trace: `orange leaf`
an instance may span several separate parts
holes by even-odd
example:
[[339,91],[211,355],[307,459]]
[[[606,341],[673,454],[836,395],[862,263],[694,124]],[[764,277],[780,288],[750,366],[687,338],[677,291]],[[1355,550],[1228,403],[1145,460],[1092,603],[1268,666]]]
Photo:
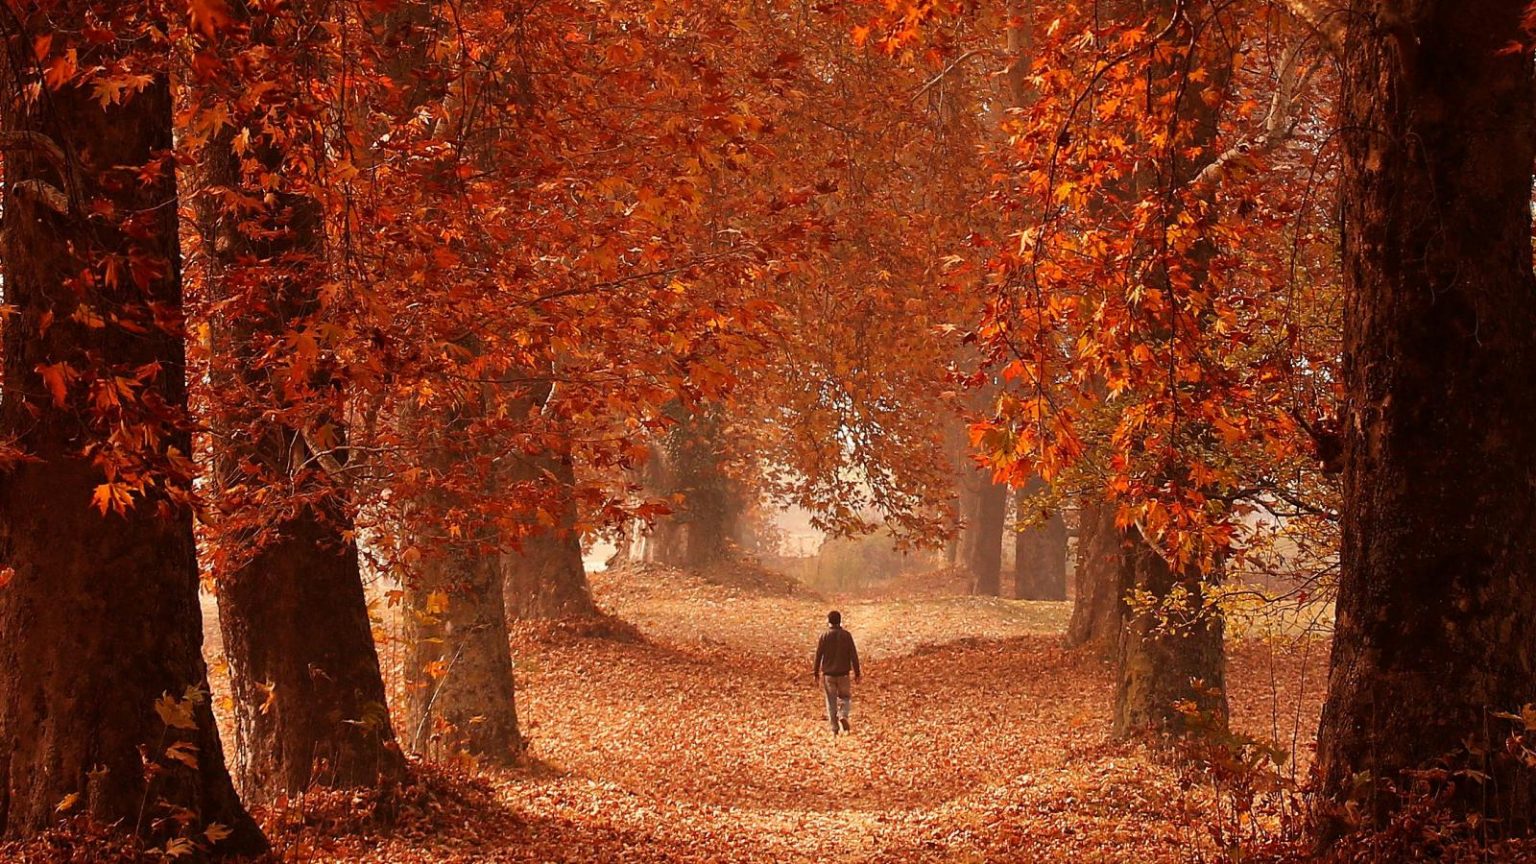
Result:
[[40,364],[35,369],[42,377],[52,397],[55,407],[63,407],[67,401],[69,382],[75,377],[72,368],[65,362],[50,364]]
[[218,29],[228,25],[231,20],[228,7],[225,0],[189,0],[189,14],[193,28],[202,32],[207,36],[212,37]]

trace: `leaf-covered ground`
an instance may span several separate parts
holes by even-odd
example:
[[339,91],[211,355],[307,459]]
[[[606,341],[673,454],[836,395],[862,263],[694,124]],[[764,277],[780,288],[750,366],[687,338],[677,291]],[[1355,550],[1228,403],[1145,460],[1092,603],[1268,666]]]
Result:
[[[1191,861],[1214,852],[1211,828],[1222,823],[1209,779],[1173,769],[1141,748],[1110,744],[1106,732],[1111,680],[1107,663],[1060,647],[1068,604],[935,597],[826,600],[762,574],[716,574],[712,582],[664,570],[596,576],[598,596],[611,611],[641,627],[644,642],[588,637],[555,626],[518,634],[520,712],[532,741],[529,766],[515,773],[434,777],[447,787],[401,828],[333,836],[336,826],[316,817],[266,817],[290,860],[428,861],[713,862]],[[1241,730],[1305,747],[1317,713],[1325,653],[1319,644],[1300,642],[1282,648],[1262,643],[1234,644],[1231,684],[1235,722]],[[856,692],[853,735],[832,737],[810,671],[810,652],[830,603],[842,608],[865,661],[865,680]]]

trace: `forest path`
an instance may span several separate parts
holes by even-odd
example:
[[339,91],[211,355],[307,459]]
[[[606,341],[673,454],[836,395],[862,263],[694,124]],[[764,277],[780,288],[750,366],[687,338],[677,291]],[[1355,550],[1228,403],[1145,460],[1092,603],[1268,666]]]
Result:
[[[492,775],[491,811],[428,837],[383,837],[341,860],[411,861],[855,862],[859,864],[970,861],[1184,861],[1203,830],[1190,827],[1210,802],[1136,748],[1112,745],[1106,735],[1112,680],[1108,663],[1060,647],[1069,605],[958,597],[831,600],[796,591],[769,592],[658,573],[594,577],[599,602],[646,634],[642,643],[545,631],[517,636],[520,716],[531,742],[529,769]],[[1275,704],[1299,705],[1303,716],[1315,719],[1317,685],[1295,687],[1304,661],[1251,645],[1234,658],[1233,702],[1238,723],[1267,735]],[[809,668],[815,639],[835,605],[860,644],[866,677],[855,689],[852,735],[832,736]]]

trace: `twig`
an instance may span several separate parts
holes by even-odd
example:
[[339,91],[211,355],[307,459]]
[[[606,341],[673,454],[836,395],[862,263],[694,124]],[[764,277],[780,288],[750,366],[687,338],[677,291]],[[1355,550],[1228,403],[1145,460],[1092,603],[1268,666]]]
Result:
[[999,53],[996,49],[972,49],[963,53],[933,78],[916,90],[910,100],[915,101],[940,82],[967,60],[977,55],[995,55]]

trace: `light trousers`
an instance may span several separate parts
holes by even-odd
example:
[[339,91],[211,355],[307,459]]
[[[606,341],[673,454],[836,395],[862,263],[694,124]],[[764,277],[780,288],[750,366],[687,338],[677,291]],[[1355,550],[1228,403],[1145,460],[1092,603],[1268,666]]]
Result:
[[827,707],[827,716],[834,732],[839,730],[838,718],[849,719],[851,710],[851,681],[849,675],[824,675],[822,681]]

